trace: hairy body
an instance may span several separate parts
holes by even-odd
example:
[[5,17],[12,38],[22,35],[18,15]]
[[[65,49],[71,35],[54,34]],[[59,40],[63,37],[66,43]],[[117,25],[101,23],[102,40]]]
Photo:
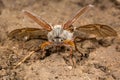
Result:
[[73,40],[73,32],[71,33],[70,31],[66,30],[63,29],[62,25],[55,25],[50,32],[49,31],[47,37],[48,35],[48,41],[52,42],[57,45],[58,43],[58,45],[63,43],[64,40]]

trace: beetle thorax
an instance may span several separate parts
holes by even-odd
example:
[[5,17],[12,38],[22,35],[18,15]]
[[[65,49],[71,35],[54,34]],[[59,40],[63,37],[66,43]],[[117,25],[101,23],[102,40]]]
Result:
[[48,40],[51,42],[53,42],[57,44],[62,43],[62,41],[67,40],[72,40],[73,36],[73,33],[72,33],[68,31],[63,29],[62,25],[56,25],[51,29],[53,30],[49,32],[47,36],[48,36]]

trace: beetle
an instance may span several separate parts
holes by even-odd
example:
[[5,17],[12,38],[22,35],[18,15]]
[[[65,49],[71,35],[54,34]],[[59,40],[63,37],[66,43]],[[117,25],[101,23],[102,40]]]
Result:
[[[34,14],[28,11],[24,10],[23,13],[27,16],[33,20],[43,28],[41,29],[29,28],[25,28],[13,30],[13,31],[9,33],[9,37],[16,38],[17,38],[16,35],[17,37],[19,33],[23,34],[22,38],[23,36],[25,39],[28,39],[32,37],[35,38],[35,36],[37,36],[38,39],[38,37],[37,35],[39,35],[39,38],[42,37],[40,38],[44,37],[48,39],[48,41],[46,41],[40,45],[40,50],[41,48],[42,52],[41,54],[44,56],[46,53],[45,48],[48,46],[52,46],[57,47],[64,46],[68,48],[69,48],[70,52],[69,57],[70,55],[70,59],[71,65],[75,65],[75,61],[73,59],[73,49],[75,49],[79,51],[79,49],[77,49],[75,42],[76,39],[78,38],[82,39],[83,38],[90,38],[86,35],[90,34],[94,34],[96,36],[94,37],[100,36],[104,37],[113,36],[117,36],[117,34],[115,30],[110,27],[106,25],[98,24],[90,24],[82,26],[76,28],[73,26],[72,25],[78,18],[86,12],[89,8],[93,7],[93,5],[90,5],[86,6],[81,9],[70,19],[63,25],[55,25],[53,26],[48,24],[47,22],[42,19],[38,17]],[[32,52],[16,65],[16,67],[18,66],[34,53],[34,51]],[[31,33],[35,31],[38,31],[39,34],[35,34]],[[45,31],[48,33],[42,34],[42,32],[43,32]],[[27,32],[27,34],[28,35],[23,35],[26,34]],[[82,33],[82,37],[81,35]],[[25,37],[27,36],[27,38]],[[81,54],[82,56],[82,53]]]

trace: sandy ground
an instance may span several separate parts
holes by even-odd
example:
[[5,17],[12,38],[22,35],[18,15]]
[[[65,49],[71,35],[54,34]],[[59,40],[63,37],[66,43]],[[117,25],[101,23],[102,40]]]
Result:
[[[120,30],[120,0],[0,0],[0,80],[120,80],[120,42],[119,38]],[[51,54],[50,52],[44,59],[40,59],[40,51],[38,51],[27,60],[23,63],[17,68],[13,70],[13,66],[17,64],[20,60],[30,52],[38,47],[43,41],[44,40],[36,39],[30,40],[25,42],[23,41],[9,40],[8,37],[9,33],[13,30],[28,27],[36,28],[40,28],[40,26],[35,23],[34,22],[23,15],[22,10],[28,10],[38,15],[43,19],[53,25],[56,24],[63,24],[74,14],[80,9],[89,4],[93,4],[95,7],[87,12],[84,16],[80,17],[73,25],[75,26],[79,26],[88,24],[92,24],[96,23],[108,25],[110,26],[117,31],[118,35],[118,37],[112,38],[107,38],[100,40],[86,40],[82,42],[77,43],[77,45],[80,51],[82,51],[85,55],[81,58],[77,52],[74,52],[75,58],[77,62],[76,68],[71,68],[71,65],[70,67],[68,62],[68,65],[62,55],[66,53],[62,50],[59,55],[55,50],[51,50]]]

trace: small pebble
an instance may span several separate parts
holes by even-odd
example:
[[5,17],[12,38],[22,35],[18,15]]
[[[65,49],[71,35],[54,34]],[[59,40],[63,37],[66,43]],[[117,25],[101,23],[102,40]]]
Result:
[[68,66],[68,69],[72,70],[70,69],[74,68],[72,66]]

